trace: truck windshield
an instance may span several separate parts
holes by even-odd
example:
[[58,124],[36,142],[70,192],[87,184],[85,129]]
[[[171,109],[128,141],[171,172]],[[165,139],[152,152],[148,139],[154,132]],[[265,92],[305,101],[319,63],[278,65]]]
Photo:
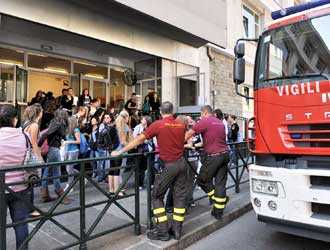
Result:
[[[274,84],[281,84],[282,80],[298,78],[314,79],[318,78],[329,79],[330,69],[330,34],[329,30],[330,24],[330,15],[324,16],[292,24],[272,30],[263,34],[259,46],[256,75],[256,88],[260,88],[267,87]],[[289,84],[293,80],[285,82]]]

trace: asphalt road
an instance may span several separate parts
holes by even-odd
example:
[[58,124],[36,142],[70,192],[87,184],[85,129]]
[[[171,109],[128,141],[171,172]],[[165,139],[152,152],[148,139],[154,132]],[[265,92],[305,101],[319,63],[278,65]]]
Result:
[[228,225],[205,238],[188,248],[186,250],[199,250],[203,249],[212,250],[283,250],[330,250],[330,243],[303,238],[282,233],[274,231],[269,227],[267,227],[262,223],[257,221],[253,211],[251,211]]

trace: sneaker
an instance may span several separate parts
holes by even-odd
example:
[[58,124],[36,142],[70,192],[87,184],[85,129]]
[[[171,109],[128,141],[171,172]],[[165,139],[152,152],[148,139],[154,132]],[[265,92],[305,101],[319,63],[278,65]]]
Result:
[[[69,184],[66,184],[64,188],[64,192],[65,191],[69,188]],[[68,192],[71,193],[73,192],[73,188],[70,188],[72,189]]]
[[196,203],[192,202],[190,205],[190,207],[196,207]]

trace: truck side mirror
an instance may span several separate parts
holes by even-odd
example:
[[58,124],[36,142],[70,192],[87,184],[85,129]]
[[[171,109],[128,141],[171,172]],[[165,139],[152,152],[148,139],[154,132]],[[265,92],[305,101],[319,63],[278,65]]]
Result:
[[234,72],[233,77],[234,82],[238,85],[243,83],[245,80],[245,59],[241,57],[237,58],[235,58],[234,65]]
[[237,44],[236,44],[234,49],[235,57],[238,58],[243,58],[245,54],[245,43],[243,42],[237,42]]

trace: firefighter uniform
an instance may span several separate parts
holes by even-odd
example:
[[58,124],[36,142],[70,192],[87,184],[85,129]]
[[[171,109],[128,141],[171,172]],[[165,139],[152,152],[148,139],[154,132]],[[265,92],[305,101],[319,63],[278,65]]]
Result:
[[165,118],[155,122],[145,130],[144,134],[147,139],[150,139],[156,136],[159,147],[160,158],[162,166],[160,172],[155,177],[154,187],[152,193],[153,212],[156,224],[155,230],[148,233],[148,237],[151,239],[164,240],[169,240],[169,232],[168,219],[164,205],[164,197],[169,187],[173,186],[173,199],[174,203],[173,216],[172,231],[176,239],[181,238],[182,225],[186,211],[185,207],[186,191],[186,183],[187,167],[186,162],[183,157],[185,138],[185,125],[175,120],[173,116],[168,116]]
[[203,165],[197,178],[197,183],[208,195],[213,204],[212,214],[216,219],[221,219],[225,206],[228,201],[226,194],[227,170],[227,165],[229,161],[229,155],[227,149],[224,123],[212,115],[204,116],[193,128],[193,131],[198,134],[202,134],[205,153],[202,162]]

